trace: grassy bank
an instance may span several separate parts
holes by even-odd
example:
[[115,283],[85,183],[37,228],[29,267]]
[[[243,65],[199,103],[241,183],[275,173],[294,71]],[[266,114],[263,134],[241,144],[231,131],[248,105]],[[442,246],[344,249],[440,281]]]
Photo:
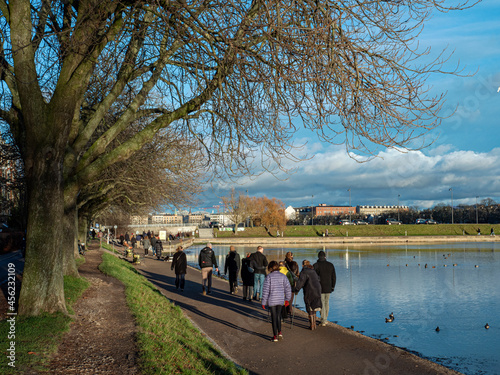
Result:
[[[0,322],[0,336],[2,339],[2,357],[0,373],[5,374],[16,374],[40,372],[48,371],[48,364],[51,354],[56,351],[61,341],[63,334],[69,330],[69,326],[72,320],[70,317],[62,314],[43,314],[45,315],[34,317],[27,317],[15,316],[15,337],[12,341],[15,341],[15,368],[8,365],[7,351],[11,340],[8,338],[10,328],[10,324],[5,320]],[[67,307],[70,314],[73,313],[72,306],[81,296],[90,284],[83,278],[78,278],[65,276],[64,281],[64,289]]]
[[181,309],[173,304],[160,293],[158,289],[135,270],[132,265],[109,254],[103,254],[103,262],[99,267],[101,271],[120,280],[125,284],[127,301],[138,327],[138,333],[137,342],[139,350],[139,361],[142,374],[194,373],[199,374],[231,374],[246,373],[224,357],[183,315]]
[[[400,225],[348,225],[344,226],[340,225],[325,225],[287,226],[284,232],[284,237],[321,237],[328,229],[328,235],[336,237],[368,237],[391,236],[448,236],[477,235],[477,229],[480,228],[482,235],[489,235],[492,227],[497,235],[500,235],[500,224],[459,224],[413,225],[404,224]],[[263,227],[255,227],[253,228],[247,228],[243,231],[239,231],[235,234],[231,231],[220,231],[216,230],[217,237],[225,238],[240,237],[276,237],[276,232],[268,234]]]

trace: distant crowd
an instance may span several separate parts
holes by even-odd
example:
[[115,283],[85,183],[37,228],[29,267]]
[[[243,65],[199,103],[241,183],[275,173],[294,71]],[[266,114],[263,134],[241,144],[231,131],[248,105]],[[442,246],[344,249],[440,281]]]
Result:
[[[304,302],[309,318],[310,329],[314,330],[317,326],[317,312],[320,312],[321,325],[326,325],[328,321],[329,303],[330,295],[334,290],[336,282],[336,274],[334,265],[326,259],[325,251],[319,251],[316,263],[312,264],[307,260],[302,261],[302,271],[293,259],[293,253],[287,252],[283,261],[268,261],[262,246],[258,246],[254,253],[247,253],[242,261],[234,246],[230,246],[224,265],[224,274],[228,275],[229,285],[229,294],[236,294],[238,290],[238,279],[240,275],[243,286],[243,300],[251,302],[252,300],[260,302],[263,309],[270,311],[273,336],[271,341],[278,341],[282,339],[281,324],[282,320],[293,313],[293,301],[299,290],[303,290]],[[198,255],[198,263],[201,270],[202,280],[202,295],[211,295],[213,271],[219,272],[217,261],[211,243],[207,243]],[[184,290],[187,267],[187,258],[182,246],[178,246],[172,260],[171,269],[175,271],[176,277],[175,285],[177,289]]]

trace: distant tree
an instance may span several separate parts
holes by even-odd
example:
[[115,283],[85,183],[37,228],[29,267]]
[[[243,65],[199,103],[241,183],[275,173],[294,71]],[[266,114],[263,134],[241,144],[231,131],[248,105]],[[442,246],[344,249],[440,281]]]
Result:
[[275,235],[276,231],[283,231],[286,227],[285,206],[283,202],[275,198],[270,199],[264,196],[264,197],[258,199],[257,208],[257,212],[255,218],[259,220],[260,222],[265,228],[268,233]]
[[237,228],[239,223],[244,223],[247,218],[251,215],[250,206],[250,199],[245,195],[240,192],[237,192],[233,187],[228,196],[222,197],[223,204],[226,208],[228,218],[235,224],[234,231],[237,235]]

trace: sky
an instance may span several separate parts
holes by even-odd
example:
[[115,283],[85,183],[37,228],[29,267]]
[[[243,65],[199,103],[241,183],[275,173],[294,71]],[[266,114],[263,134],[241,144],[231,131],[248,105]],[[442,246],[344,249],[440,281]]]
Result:
[[308,206],[323,203],[330,205],[404,205],[422,209],[432,207],[440,203],[448,205],[473,204],[489,197],[500,204],[500,0],[485,0],[469,9],[444,13],[435,13],[420,35],[419,40],[422,45],[430,46],[435,53],[445,48],[452,54],[445,67],[451,69],[458,64],[463,70],[464,77],[449,75],[431,76],[428,82],[432,87],[432,93],[446,92],[446,102],[443,108],[443,114],[453,114],[425,138],[434,140],[432,145],[420,151],[402,152],[392,149],[380,150],[373,160],[360,164],[348,156],[344,145],[337,146],[320,142],[312,133],[297,133],[297,143],[308,143],[303,151],[315,157],[302,162],[286,165],[295,170],[293,174],[274,176],[266,173],[255,178],[242,178],[237,183],[218,181],[200,197],[200,206],[216,213],[216,206],[221,204],[220,196],[227,196],[231,188],[251,196],[274,198],[280,199],[286,206]]

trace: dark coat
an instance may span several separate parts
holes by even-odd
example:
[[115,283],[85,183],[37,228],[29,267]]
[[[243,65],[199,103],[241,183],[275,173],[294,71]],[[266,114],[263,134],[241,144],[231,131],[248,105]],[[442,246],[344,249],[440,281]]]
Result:
[[171,269],[172,271],[175,267],[175,274],[186,274],[187,272],[187,259],[186,254],[182,251],[178,251],[173,255],[172,266],[171,264]]
[[224,269],[224,273],[227,273],[228,271],[233,272],[238,272],[241,266],[241,264],[240,255],[235,251],[231,251],[227,254]]
[[308,311],[323,307],[322,306],[321,301],[321,288],[320,281],[319,277],[313,268],[304,267],[300,273],[299,278],[295,286],[295,292],[297,292],[303,288],[304,302]]
[[254,284],[254,274],[248,270],[248,266],[249,268],[251,261],[251,257],[247,257],[242,260],[241,275],[242,281],[244,286],[253,286]]
[[262,274],[266,275],[266,271],[268,264],[268,263],[267,259],[265,255],[259,251],[257,251],[251,255],[251,267],[254,268],[254,273],[258,274]]
[[157,253],[157,254],[162,252],[163,248],[162,241],[160,239],[156,239],[155,243],[154,244],[155,249]]
[[329,293],[333,292],[336,284],[336,274],[334,265],[330,262],[327,261],[325,257],[320,256],[317,262],[313,265],[314,269],[320,278],[321,289],[321,293]]
[[199,263],[200,268],[211,267],[215,266],[216,268],[218,267],[216,258],[213,250],[209,247],[204,247],[200,252],[198,261]]

